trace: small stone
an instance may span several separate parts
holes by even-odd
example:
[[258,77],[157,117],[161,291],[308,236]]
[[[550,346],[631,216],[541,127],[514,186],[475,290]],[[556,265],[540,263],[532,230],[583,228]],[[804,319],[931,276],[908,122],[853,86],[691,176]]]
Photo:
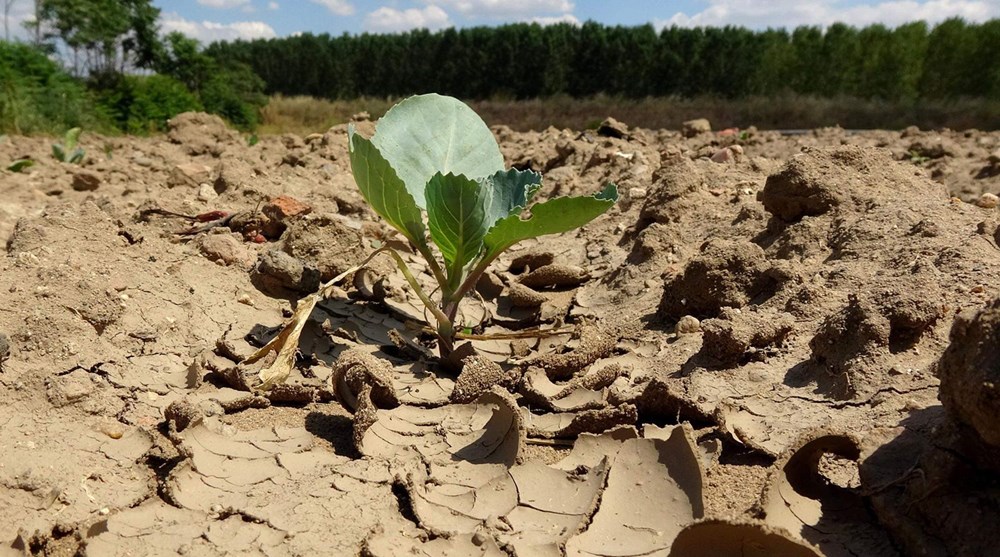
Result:
[[0,333],[0,367],[3,363],[9,356],[10,352],[10,346],[8,337],[4,333]]
[[731,161],[735,159],[733,152],[728,148],[724,148],[715,152],[710,158],[713,162],[720,163],[726,163]]
[[172,176],[168,183],[172,186],[176,186],[186,184],[194,185],[204,183],[210,181],[212,177],[212,168],[204,164],[190,162],[192,163],[182,163],[175,166],[172,171]]
[[312,207],[296,199],[289,196],[282,195],[274,198],[265,205],[262,210],[265,216],[273,220],[281,222],[295,217],[307,215],[312,211]]
[[646,197],[648,193],[647,188],[637,187],[631,187],[628,191],[629,198],[634,200],[637,199],[642,199]]
[[72,188],[76,191],[92,191],[97,190],[101,183],[101,179],[97,174],[83,170],[75,172],[72,179]]
[[697,333],[701,331],[701,325],[698,319],[690,315],[685,315],[678,320],[675,330],[676,334],[680,335]]
[[248,268],[255,262],[255,254],[241,241],[237,235],[230,233],[223,234],[209,234],[201,237],[199,246],[203,255],[210,260],[220,262],[226,265],[237,265]]
[[977,294],[982,293],[985,291],[985,287],[981,285],[978,285],[971,288],[971,292]]
[[703,118],[686,121],[682,123],[682,132],[685,137],[694,137],[700,134],[711,132],[711,125],[708,119]]
[[112,439],[121,439],[124,434],[124,428],[122,424],[118,422],[111,422],[109,423],[105,423],[101,425],[100,431]]
[[133,158],[133,161],[136,165],[144,167],[149,167],[153,165],[153,160],[147,157],[141,156],[137,156]]
[[323,134],[319,133],[311,133],[304,138],[304,142],[307,144],[311,144],[323,140]]
[[990,209],[995,208],[1000,204],[1000,197],[994,194],[990,193],[985,193],[977,200],[976,205],[982,208],[986,208]]
[[253,299],[248,292],[241,292],[237,298],[237,302],[251,307],[255,307],[255,303]]
[[306,293],[316,292],[320,284],[320,269],[305,264],[298,259],[284,252],[277,250],[268,250],[261,254],[251,276],[252,280],[259,281],[261,285],[271,289],[288,289],[299,292]]
[[218,198],[218,194],[210,184],[204,183],[199,186],[197,198],[202,201],[211,201]]

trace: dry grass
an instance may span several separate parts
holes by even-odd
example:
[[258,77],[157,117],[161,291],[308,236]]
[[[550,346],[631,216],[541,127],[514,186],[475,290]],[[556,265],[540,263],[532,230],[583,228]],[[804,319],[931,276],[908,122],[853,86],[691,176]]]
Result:
[[[604,118],[611,116],[632,126],[654,129],[679,129],[683,121],[695,118],[708,118],[716,129],[756,126],[761,129],[806,129],[838,125],[850,129],[901,129],[912,124],[927,129],[943,128],[962,129],[1000,129],[1000,101],[973,99],[948,102],[928,102],[910,105],[847,98],[829,99],[796,96],[756,97],[735,100],[711,98],[682,99],[667,98],[624,99],[600,96],[588,99],[560,97],[522,101],[497,99],[469,102],[489,125],[504,124],[516,130],[540,130],[550,127],[580,129],[596,127]],[[275,96],[263,110],[260,134],[323,132],[331,126],[347,122],[353,114],[367,110],[373,119],[380,117],[396,100],[366,98],[332,101],[307,97],[289,97]]]

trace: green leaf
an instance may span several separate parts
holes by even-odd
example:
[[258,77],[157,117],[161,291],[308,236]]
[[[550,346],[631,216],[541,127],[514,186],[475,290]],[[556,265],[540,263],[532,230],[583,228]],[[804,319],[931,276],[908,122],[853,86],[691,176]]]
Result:
[[353,128],[349,126],[349,150],[352,169],[355,180],[362,194],[372,207],[374,211],[400,232],[415,246],[426,246],[425,230],[420,210],[403,182],[372,142],[357,134]]
[[472,179],[486,178],[504,169],[504,160],[493,134],[479,116],[469,107],[455,98],[433,94],[408,97],[388,111],[379,121],[372,142],[382,154],[405,184],[418,207],[426,209],[425,186],[436,173],[462,175]]
[[484,238],[486,249],[485,260],[490,261],[508,248],[520,241],[545,235],[565,232],[583,226],[610,208],[618,199],[617,187],[610,182],[604,189],[593,196],[556,198],[531,206],[531,217],[523,220],[518,212],[513,213],[497,222],[489,231]]
[[15,172],[20,172],[24,169],[33,165],[34,165],[34,161],[31,159],[19,159],[12,162],[7,168],[7,170]]
[[425,193],[431,238],[440,250],[445,260],[450,287],[456,287],[461,283],[464,267],[481,252],[485,235],[488,229],[485,210],[491,191],[479,182],[464,176],[451,174],[443,175],[439,173],[432,176],[427,184]]
[[78,141],[82,131],[82,129],[78,127],[74,127],[67,131],[64,137],[63,147],[64,146],[66,152],[73,151],[77,148]]
[[69,158],[69,162],[75,164],[79,164],[83,160],[85,153],[83,149],[78,147],[72,153]]
[[485,229],[488,230],[493,227],[496,222],[516,212],[518,215],[525,208],[535,193],[541,187],[542,175],[536,172],[512,169],[504,171],[500,171],[484,180],[484,186],[490,193],[486,200],[485,215]]
[[66,156],[64,148],[61,144],[56,143],[52,145],[52,151],[54,158],[61,162],[66,162]]

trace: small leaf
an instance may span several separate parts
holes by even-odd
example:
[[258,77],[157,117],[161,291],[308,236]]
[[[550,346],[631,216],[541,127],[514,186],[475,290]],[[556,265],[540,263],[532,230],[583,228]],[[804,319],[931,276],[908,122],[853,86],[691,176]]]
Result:
[[24,169],[34,165],[34,161],[31,159],[19,159],[12,162],[7,168],[7,170],[15,172],[20,172]]
[[533,171],[522,171],[514,169],[504,171],[499,172],[484,179],[485,187],[492,193],[486,200],[486,216],[485,227],[488,231],[498,221],[516,212],[518,215],[525,208],[541,185],[542,175]]
[[66,156],[64,148],[61,144],[56,143],[52,145],[52,151],[54,158],[61,162],[66,162]]
[[463,176],[435,174],[427,184],[425,194],[431,238],[440,250],[445,260],[449,282],[453,288],[461,281],[463,268],[478,255],[482,249],[484,237],[487,231],[485,207],[491,191],[483,186],[479,182]]
[[602,191],[593,196],[579,197],[563,197],[536,204],[531,207],[531,216],[527,219],[522,220],[520,214],[515,212],[499,221],[489,230],[484,239],[486,250],[485,260],[490,261],[508,248],[520,241],[544,235],[565,232],[583,226],[610,208],[618,199],[617,186],[609,183]]
[[379,121],[372,142],[406,185],[417,206],[425,209],[425,185],[437,173],[463,175],[472,179],[486,178],[504,169],[504,160],[493,134],[480,117],[469,107],[455,98],[433,94],[408,97],[388,111]]
[[403,182],[372,142],[359,135],[350,126],[349,131],[349,148],[352,170],[359,189],[374,211],[400,232],[415,246],[426,245],[425,230],[421,213]]
[[79,164],[83,160],[85,153],[82,148],[76,148],[72,153],[70,157],[68,162],[75,164]]
[[74,127],[67,131],[64,137],[64,146],[66,151],[73,151],[77,146],[82,129],[78,127]]

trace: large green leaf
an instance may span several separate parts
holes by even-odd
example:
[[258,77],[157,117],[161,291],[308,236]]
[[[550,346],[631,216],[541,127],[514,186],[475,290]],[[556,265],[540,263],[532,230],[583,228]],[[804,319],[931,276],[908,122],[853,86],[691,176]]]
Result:
[[419,208],[426,208],[425,186],[436,173],[462,175],[472,179],[484,178],[504,169],[504,160],[493,134],[479,116],[469,107],[455,98],[433,94],[408,97],[388,111],[379,121],[372,142],[402,179]]
[[426,197],[428,221],[431,237],[440,250],[444,258],[451,287],[457,287],[461,282],[464,267],[481,252],[485,235],[487,231],[485,206],[490,194],[490,189],[482,187],[481,183],[463,176],[451,174],[443,175],[439,173],[431,177],[426,187]]
[[426,245],[425,230],[420,210],[403,182],[372,142],[356,133],[353,127],[349,127],[349,150],[351,165],[355,180],[362,194],[376,213],[398,230],[415,246]]
[[610,208],[618,199],[617,187],[610,182],[604,189],[593,196],[557,198],[533,205],[530,210],[532,215],[527,219],[522,219],[519,213],[515,212],[500,220],[489,230],[484,239],[486,250],[485,260],[489,261],[519,241],[544,235],[565,232],[583,226]]

